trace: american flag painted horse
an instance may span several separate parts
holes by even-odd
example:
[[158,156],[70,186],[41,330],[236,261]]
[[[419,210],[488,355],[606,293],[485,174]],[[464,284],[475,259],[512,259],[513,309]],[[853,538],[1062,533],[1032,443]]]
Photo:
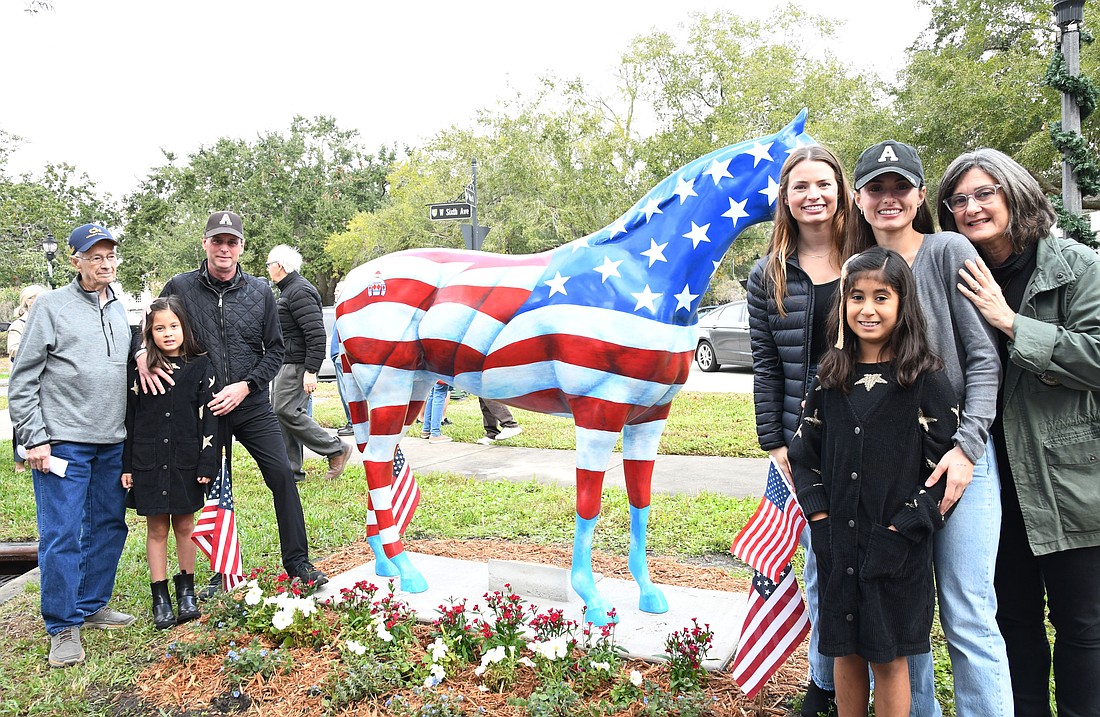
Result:
[[645,548],[652,470],[671,401],[686,381],[697,339],[697,306],[728,248],[743,228],[772,217],[780,170],[790,149],[814,142],[803,132],[806,110],[778,134],[736,144],[697,159],[663,181],[612,224],[588,236],[538,255],[506,255],[451,249],[414,249],[383,256],[351,271],[336,309],[336,328],[341,341],[342,386],[349,401],[356,438],[363,453],[369,494],[368,535],[379,575],[400,577],[400,588],[408,592],[426,591],[427,583],[404,552],[401,537],[409,516],[407,500],[393,491],[391,464],[399,439],[418,414],[432,385],[439,378],[475,395],[533,411],[573,417],[576,426],[577,502],[571,583],[587,606],[586,619],[597,625],[608,624],[611,607],[596,590],[591,567],[592,534],[599,515],[603,477],[620,431],[631,518],[629,568],[640,589],[639,609],[653,614],[668,611],[665,596],[650,580]]

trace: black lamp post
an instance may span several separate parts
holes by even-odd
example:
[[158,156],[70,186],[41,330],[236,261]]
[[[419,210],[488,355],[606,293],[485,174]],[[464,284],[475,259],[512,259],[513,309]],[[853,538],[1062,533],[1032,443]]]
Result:
[[42,248],[47,261],[48,276],[51,289],[54,288],[53,271],[53,264],[58,245],[51,232],[47,231],[46,235],[42,242]]

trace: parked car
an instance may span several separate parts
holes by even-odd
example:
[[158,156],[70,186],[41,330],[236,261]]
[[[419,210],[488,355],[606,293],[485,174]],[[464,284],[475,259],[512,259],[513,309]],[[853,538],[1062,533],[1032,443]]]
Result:
[[318,381],[336,381],[335,369],[334,365],[329,355],[329,346],[331,346],[332,333],[335,320],[335,306],[322,307],[323,318],[326,334],[326,343],[325,356],[318,372]]
[[702,371],[709,372],[717,371],[723,365],[746,367],[752,367],[752,359],[746,301],[742,300],[722,305],[708,312],[699,319],[699,336],[694,359]]

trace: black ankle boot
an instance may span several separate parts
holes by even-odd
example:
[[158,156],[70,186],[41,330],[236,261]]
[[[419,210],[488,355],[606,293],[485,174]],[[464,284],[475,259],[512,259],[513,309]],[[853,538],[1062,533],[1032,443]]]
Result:
[[169,628],[177,624],[176,617],[173,612],[167,579],[150,584],[152,596],[153,618],[155,627],[161,630]]
[[200,611],[197,605],[194,586],[194,575],[182,571],[173,577],[175,587],[178,612],[178,622],[182,623],[197,619],[200,615]]

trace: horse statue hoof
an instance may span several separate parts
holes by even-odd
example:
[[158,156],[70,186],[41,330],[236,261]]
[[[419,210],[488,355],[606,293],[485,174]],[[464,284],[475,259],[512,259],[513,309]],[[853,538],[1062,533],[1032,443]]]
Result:
[[657,587],[651,590],[642,592],[639,599],[639,609],[643,612],[654,614],[662,614],[668,612],[669,608],[668,603],[663,593]]
[[400,585],[400,589],[407,593],[420,593],[424,592],[429,588],[426,580],[423,576],[413,565],[405,553],[401,553],[393,558],[392,562],[397,568],[399,572]]
[[367,539],[375,558],[375,567],[376,575],[383,577],[395,577],[399,576],[400,572],[397,566],[386,556],[381,540],[380,536],[372,536]]

